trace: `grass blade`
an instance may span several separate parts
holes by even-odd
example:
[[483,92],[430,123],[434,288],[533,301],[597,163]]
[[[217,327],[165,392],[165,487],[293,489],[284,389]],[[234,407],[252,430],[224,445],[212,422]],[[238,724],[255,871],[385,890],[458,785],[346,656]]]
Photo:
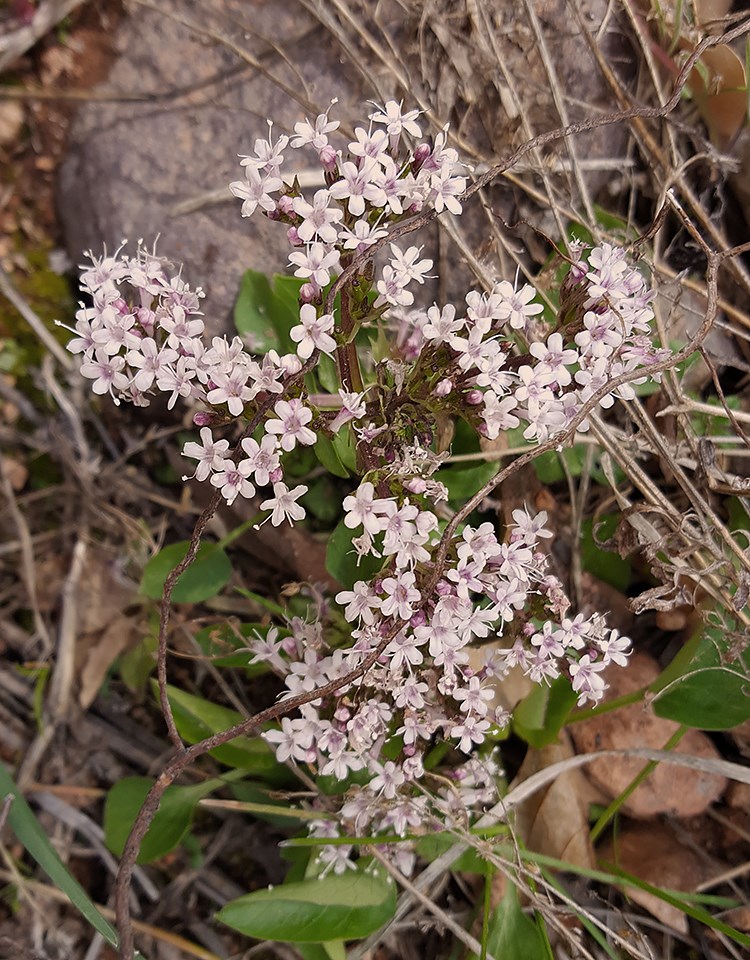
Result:
[[58,855],[33,812],[18,789],[4,764],[0,761],[0,795],[5,796],[11,795],[13,799],[9,810],[7,822],[30,855],[87,920],[104,938],[111,945],[117,947],[117,935],[115,930],[104,918],[81,886],[70,873]]

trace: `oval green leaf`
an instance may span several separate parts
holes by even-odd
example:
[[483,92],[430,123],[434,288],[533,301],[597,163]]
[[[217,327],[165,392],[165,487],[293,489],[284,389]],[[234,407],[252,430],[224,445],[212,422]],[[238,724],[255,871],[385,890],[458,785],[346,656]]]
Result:
[[[724,656],[726,642],[722,643],[718,630],[707,630],[698,647],[696,655],[687,663],[677,665],[683,668],[675,680],[673,676],[674,660],[650,688],[657,694],[653,702],[654,714],[700,730],[730,730],[750,719],[750,652],[746,650],[739,662],[731,663]],[[658,691],[666,687],[665,676],[670,685],[662,695]],[[682,659],[679,653],[675,660]]]
[[653,702],[654,711],[657,715],[694,728],[717,731],[731,729],[750,719],[750,650],[745,650],[739,660],[733,663],[727,657],[729,642],[718,628],[708,628],[697,642],[689,642],[650,688],[657,694]]
[[341,875],[329,874],[328,876],[256,891],[227,904],[216,916],[221,922],[255,939],[288,942],[325,942],[333,940],[350,940],[363,938],[377,930],[393,916],[397,904],[394,885],[386,879],[358,870]]
[[[170,786],[165,792],[158,810],[142,842],[137,863],[147,863],[162,857],[179,845],[189,831],[196,806],[201,799],[224,784],[222,780],[214,779],[192,786]],[[153,782],[148,778],[134,776],[118,781],[108,793],[104,810],[104,823],[105,841],[109,849],[118,856],[122,854],[129,832]]]
[[[195,743],[221,731],[231,728],[243,719],[240,713],[191,694],[171,685],[166,688],[178,731],[188,743]],[[220,762],[232,767],[245,770],[264,779],[279,773],[285,774],[286,770],[283,766],[278,765],[273,752],[264,739],[258,737],[241,736],[208,752]]]
[[352,540],[362,534],[361,526],[355,530],[348,529],[342,520],[334,530],[329,539],[326,557],[326,567],[329,573],[339,581],[344,587],[351,588],[355,581],[371,579],[380,569],[383,563],[382,559],[369,555],[362,558],[358,564],[358,556],[352,544]]
[[[199,547],[195,560],[179,577],[173,590],[171,600],[176,603],[198,603],[217,595],[230,579],[232,574],[231,561],[224,550],[211,544],[203,544]],[[161,599],[166,579],[173,569],[184,559],[189,547],[189,541],[182,541],[166,547],[148,561],[144,569],[139,592],[153,599]]]

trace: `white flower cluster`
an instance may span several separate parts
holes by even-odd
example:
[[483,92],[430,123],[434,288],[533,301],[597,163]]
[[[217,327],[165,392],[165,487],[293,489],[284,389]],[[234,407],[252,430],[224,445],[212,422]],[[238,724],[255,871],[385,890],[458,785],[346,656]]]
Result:
[[[335,597],[352,639],[345,645],[323,641],[336,619],[329,610],[314,624],[292,623],[291,635],[280,639],[275,628],[252,644],[253,654],[283,676],[289,697],[343,677],[385,642],[377,663],[360,680],[328,699],[315,701],[265,735],[281,760],[311,765],[340,781],[357,776],[365,785],[349,792],[342,813],[354,830],[404,835],[429,816],[451,817],[459,807],[493,800],[492,730],[509,719],[491,704],[493,682],[517,665],[537,683],[568,676],[581,704],[601,698],[607,664],[625,665],[630,642],[598,618],[570,617],[562,584],[548,573],[539,540],[550,537],[544,516],[515,510],[513,526],[501,538],[491,523],[462,527],[445,551],[434,506],[448,495],[434,474],[442,460],[433,450],[439,417],[461,417],[490,439],[522,424],[525,438],[541,442],[562,432],[598,392],[619,375],[648,367],[665,356],[649,340],[653,293],[621,249],[605,244],[593,249],[573,245],[556,320],[547,320],[531,286],[499,282],[487,293],[469,292],[462,316],[453,305],[414,308],[414,284],[423,285],[433,265],[418,246],[390,245],[386,262],[375,271],[366,251],[388,238],[388,227],[426,208],[459,214],[467,177],[445,131],[409,150],[403,136],[422,137],[417,114],[392,101],[374,111],[344,152],[329,140],[340,124],[326,113],[296,125],[294,137],[259,139],[242,162],[245,178],[230,185],[246,217],[259,210],[287,227],[292,272],[301,280],[298,323],[289,331],[296,353],[253,356],[238,337],[204,342],[199,290],[192,291],[165,261],[144,249],[94,260],[81,279],[93,305],[81,305],[70,350],[82,354],[82,371],[97,393],[142,404],[156,391],[200,403],[200,442],[187,442],[182,453],[197,463],[193,477],[216,486],[228,502],[270,486],[273,494],[260,503],[274,525],[303,519],[305,486],[284,484],[284,458],[295,449],[351,429],[363,481],[343,502],[345,526],[352,531],[353,552],[374,562],[378,572]],[[354,390],[349,365],[357,331],[377,322],[396,329],[391,358],[372,370],[360,393]],[[468,758],[452,773],[456,786],[429,804],[415,786],[424,773],[424,754],[438,736]],[[316,151],[326,186],[306,198],[293,177],[282,178],[285,148]],[[336,357],[342,388],[318,404],[307,392],[300,372],[313,371],[321,354]],[[216,439],[211,427],[234,420],[257,427],[230,456],[228,439]],[[328,285],[356,261],[358,268],[339,315],[329,305]],[[470,665],[467,647],[504,635],[504,649],[493,647],[480,669]],[[344,870],[349,860],[345,845],[323,850],[333,870]],[[630,382],[598,398],[602,408],[634,395]],[[327,837],[336,826],[321,824],[315,830]]]
[[[466,317],[457,318],[454,305],[411,311],[400,319],[405,328],[399,335],[409,357],[423,356],[422,367],[432,357],[441,360],[441,379],[434,385],[434,396],[448,400],[458,392],[458,402],[477,407],[477,428],[490,439],[523,423],[525,439],[543,442],[565,429],[585,404],[612,379],[663,360],[669,352],[655,348],[648,337],[654,315],[650,305],[655,292],[647,287],[642,274],[627,263],[625,251],[605,243],[587,253],[574,245],[573,255],[577,257],[567,281],[582,292],[576,319],[565,328],[535,339],[535,318],[544,311],[529,283],[516,291],[510,281],[501,281],[487,294],[472,292],[466,296]],[[613,405],[615,397],[633,399],[633,385],[645,382],[645,376],[622,385],[598,399],[604,409]],[[510,328],[531,340],[527,354],[514,357],[512,336],[503,335]],[[586,420],[577,429],[589,429]]]
[[[170,275],[168,263],[140,245],[133,257],[119,253],[93,260],[81,277],[81,284],[92,300],[92,307],[81,306],[76,315],[75,336],[67,348],[82,355],[82,375],[93,380],[93,393],[109,393],[117,404],[122,398],[138,405],[148,405],[148,394],[159,391],[169,394],[168,406],[171,410],[178,397],[201,402],[208,407],[225,406],[229,415],[238,418],[257,397],[268,398],[283,393],[285,380],[300,370],[303,364],[296,354],[281,357],[271,350],[259,361],[245,351],[240,338],[214,337],[209,347],[203,338],[204,324],[198,309],[203,291],[193,290],[178,276]],[[273,485],[273,496],[264,501],[261,508],[271,510],[272,525],[304,518],[305,511],[297,501],[308,490],[302,484],[291,490],[284,484],[279,454],[292,450],[296,444],[314,444],[317,435],[307,426],[314,414],[298,398],[276,401],[264,426],[264,435],[259,442],[249,436],[241,442],[246,457],[237,461],[228,456],[229,441],[215,440],[209,426],[201,427],[201,442],[187,442],[183,454],[199,462],[194,475],[197,480],[210,479],[230,504],[238,496],[253,497],[257,486]],[[198,425],[210,421],[208,414],[196,415]]]
[[[360,679],[336,692],[336,696],[302,706],[299,718],[284,718],[280,729],[263,735],[275,748],[279,760],[313,765],[323,774],[342,780],[365,769],[369,783],[343,807],[343,815],[368,833],[406,833],[427,816],[427,803],[414,786],[424,776],[424,756],[436,737],[452,740],[458,751],[469,754],[509,719],[504,710],[492,707],[492,685],[517,665],[536,682],[548,682],[562,675],[570,677],[580,705],[600,699],[606,686],[600,673],[611,663],[625,665],[631,641],[605,626],[601,616],[566,618],[568,602],[558,579],[548,574],[545,554],[537,550],[538,540],[553,536],[544,526],[547,514],[515,510],[508,539],[500,541],[491,522],[465,527],[443,566],[436,567],[432,550],[439,539],[437,517],[409,490],[414,484],[390,477],[379,484],[401,494],[379,497],[372,482],[366,480],[344,502],[346,524],[368,542],[367,552],[384,558],[384,566],[373,582],[359,581],[335,597],[352,629],[353,647],[329,649],[318,634],[309,643],[309,625],[292,624],[291,637],[280,639],[275,631],[249,645],[256,661],[266,661],[284,680],[290,697],[346,676],[390,636],[376,664]],[[493,643],[480,669],[470,667],[469,646],[502,636],[507,632],[516,640],[501,650]],[[345,869],[345,848],[330,846],[325,854],[336,859],[335,869]],[[397,760],[384,758],[396,737],[403,743]],[[464,799],[464,806],[491,800],[491,791]],[[481,761],[493,763],[491,742],[484,756]],[[559,626],[543,618],[551,612]]]

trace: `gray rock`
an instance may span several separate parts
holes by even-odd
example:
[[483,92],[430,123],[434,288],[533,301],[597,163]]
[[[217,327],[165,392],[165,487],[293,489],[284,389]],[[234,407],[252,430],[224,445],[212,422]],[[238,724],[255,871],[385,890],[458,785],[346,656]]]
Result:
[[[80,110],[71,128],[68,154],[61,168],[58,205],[68,248],[77,263],[85,249],[115,248],[122,239],[151,241],[159,236],[157,251],[184,266],[183,277],[207,292],[204,309],[211,334],[230,329],[231,312],[243,271],[248,268],[269,272],[284,270],[288,254],[284,228],[259,216],[242,220],[239,201],[229,195],[228,182],[243,177],[236,155],[250,151],[257,136],[268,136],[266,118],[274,119],[277,132],[290,132],[295,122],[338,97],[341,116],[355,116],[359,95],[338,56],[334,40],[297,4],[282,4],[274,0],[207,0],[200,4],[184,0],[160,3],[159,12],[139,6],[119,25],[116,43],[119,53],[104,88],[112,96],[148,95],[142,102],[90,101]],[[173,216],[176,204],[225,188],[227,200],[207,203],[191,214]],[[218,33],[253,57],[261,69],[247,63],[225,43],[215,41]],[[272,72],[298,97],[298,102],[262,72]],[[301,151],[290,158],[300,164],[315,159]],[[189,21],[206,31],[203,36],[185,24]],[[284,43],[284,56],[270,44]]]
[[[78,262],[84,249],[115,248],[122,238],[158,240],[158,251],[184,266],[184,279],[204,288],[206,321],[211,335],[231,330],[231,312],[245,268],[271,273],[284,271],[289,253],[284,229],[259,215],[242,220],[239,201],[229,195],[228,182],[242,178],[236,155],[250,151],[256,137],[267,136],[266,118],[274,118],[277,132],[290,132],[301,117],[315,115],[337,96],[336,116],[351,122],[367,114],[362,102],[376,94],[360,85],[358,49],[350,40],[345,58],[335,39],[296,2],[271,0],[160,0],[158,11],[138,4],[119,26],[115,42],[119,51],[104,89],[121,99],[89,101],[80,111],[70,132],[69,152],[60,174],[59,207],[69,253]],[[533,32],[512,6],[492,5],[496,46],[490,47],[465,7],[465,17],[432,24],[436,32],[420,93],[441,115],[454,115],[454,128],[478,146],[478,155],[491,163],[525,138],[517,119],[507,114],[496,58],[499,53],[517,82],[536,131],[560,125]],[[606,92],[575,24],[568,24],[564,0],[534,0],[564,91],[573,99],[568,108],[572,120],[589,113],[574,96],[584,89],[587,101],[606,101]],[[435,226],[406,241],[421,243],[440,265],[441,281],[421,292],[443,299],[461,297],[473,279],[450,242],[438,248]],[[383,0],[369,10],[379,10],[391,29],[390,44],[404,51],[407,72],[417,91],[420,72],[413,41],[419,26],[397,0]],[[498,182],[486,195],[494,215],[510,221],[527,219],[554,235],[557,224],[540,219],[540,210],[506,182]],[[467,205],[460,226],[471,247],[488,263],[503,260],[505,271],[515,269],[492,242],[485,213],[477,200]],[[580,140],[578,154],[588,158],[621,155],[628,137],[624,128],[604,128]],[[177,217],[175,206],[219,190],[226,196]],[[371,66],[372,51],[361,53],[367,75],[386,88],[395,83],[392,76]],[[576,197],[571,175],[558,174],[554,184],[561,196]],[[599,23],[608,9],[605,0],[587,0],[593,23]],[[586,174],[593,192],[612,179],[612,171]],[[289,155],[286,165],[313,163],[313,155],[301,150]],[[551,152],[563,157],[565,146],[556,143]],[[519,238],[534,242],[530,228]]]

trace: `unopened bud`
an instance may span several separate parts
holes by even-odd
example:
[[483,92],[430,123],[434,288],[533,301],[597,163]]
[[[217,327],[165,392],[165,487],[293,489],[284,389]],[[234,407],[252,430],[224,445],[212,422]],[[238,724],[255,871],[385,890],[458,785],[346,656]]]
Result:
[[416,173],[430,156],[433,151],[429,143],[420,143],[416,148],[413,155],[413,172]]
[[299,293],[299,298],[302,303],[313,303],[317,298],[319,292],[317,286],[311,283],[306,283],[301,286]]
[[446,378],[440,381],[435,388],[433,392],[434,396],[440,398],[448,396],[454,387],[451,380]]
[[405,482],[404,486],[408,491],[418,495],[423,494],[427,488],[427,482],[422,478],[418,477],[414,477]]
[[483,395],[481,391],[477,390],[470,390],[464,397],[465,402],[470,405],[480,405],[483,401]]
[[281,642],[281,648],[289,656],[297,656],[297,640],[292,636],[284,638]]
[[294,212],[293,204],[294,198],[287,195],[282,195],[277,202],[277,209],[282,215],[292,216]]
[[338,155],[336,150],[332,145],[328,144],[319,150],[319,160],[321,164],[326,172],[331,172],[337,168]]
[[300,238],[296,226],[291,226],[287,232],[287,237],[289,244],[296,247],[300,246],[304,243]]
[[426,615],[423,610],[419,610],[411,617],[410,622],[410,626],[414,628],[426,625]]
[[193,419],[194,426],[202,427],[209,426],[215,422],[215,415],[206,411],[199,411],[194,414]]

